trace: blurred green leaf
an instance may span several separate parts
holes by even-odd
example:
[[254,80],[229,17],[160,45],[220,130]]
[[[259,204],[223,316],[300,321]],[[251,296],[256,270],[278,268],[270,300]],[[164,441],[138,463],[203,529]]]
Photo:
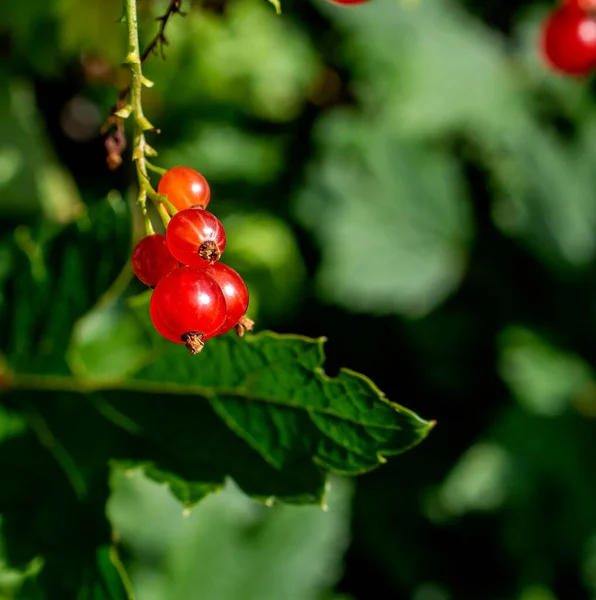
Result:
[[241,129],[228,125],[202,124],[188,127],[186,134],[190,140],[160,154],[163,165],[197,165],[200,171],[209,175],[209,179],[214,181],[237,178],[256,184],[268,182],[283,167],[280,141],[273,138],[253,135]]
[[298,310],[305,294],[306,268],[294,232],[283,220],[267,213],[248,214],[243,212],[237,212],[223,219],[228,238],[225,261],[242,274],[251,294],[249,316],[258,321],[261,315],[266,315],[269,323],[285,319]]
[[56,598],[79,598],[87,600],[131,600],[114,565],[104,560],[110,546],[110,527],[103,514],[102,507],[108,492],[105,480],[107,468],[103,467],[103,483],[100,465],[95,464],[99,472],[93,468],[75,472],[83,485],[84,493],[72,486],[73,480],[66,475],[60,464],[67,456],[64,449],[54,437],[40,413],[34,410],[28,413],[32,429],[36,429],[37,437],[30,430],[22,435],[0,442],[0,513],[6,560],[11,565],[24,569],[23,578],[12,583],[16,598],[27,600],[48,600]]
[[70,52],[74,55],[82,53],[89,55],[99,55],[110,60],[112,64],[117,65],[121,63],[126,53],[126,33],[125,26],[118,24],[118,19],[122,15],[123,5],[122,0],[102,0],[102,2],[88,2],[82,3],[75,0],[57,0],[57,14],[60,27],[59,32],[62,51]]
[[[320,507],[277,505],[269,509],[248,499],[229,482],[218,496],[207,499],[189,513],[182,514],[179,507],[166,491],[139,476],[125,477],[120,471],[114,471],[114,493],[109,502],[108,513],[124,544],[130,548],[135,559],[130,569],[140,599],[151,600],[167,597],[173,600],[202,596],[211,600],[320,600],[322,591],[331,587],[341,572],[340,555],[348,542],[351,490],[349,481],[331,477],[325,512]],[[145,527],[148,521],[154,522],[154,527]]]
[[120,294],[123,285],[127,284],[132,276],[132,270],[127,269],[90,312],[77,321],[73,330],[67,359],[70,367],[75,376],[82,378],[104,379],[108,381],[113,381],[134,372],[147,362],[151,351],[148,341],[148,335],[139,325],[139,321],[134,312],[127,309],[126,299]]
[[403,139],[391,137],[381,128],[351,112],[327,118],[317,134],[326,154],[311,169],[310,184],[297,201],[296,212],[302,222],[315,232],[322,247],[322,260],[318,280],[324,297],[355,311],[398,312],[413,316],[422,316],[431,310],[457,287],[464,273],[467,250],[471,235],[471,222],[465,189],[456,162],[445,153],[431,150]]
[[[359,10],[338,10],[321,0],[321,7],[348,35],[343,51],[355,74],[354,89],[361,105],[356,115],[341,119],[335,114],[330,125],[323,122],[318,142],[325,162],[320,167],[318,158],[304,206],[299,206],[299,216],[323,241],[330,237],[320,275],[324,296],[357,310],[389,310],[384,295],[395,291],[394,311],[412,314],[400,287],[420,292],[420,314],[424,314],[448,294],[460,279],[471,233],[465,206],[456,208],[454,203],[464,201],[465,185],[447,174],[432,170],[435,162],[452,162],[452,149],[445,143],[456,137],[469,143],[466,152],[490,174],[493,194],[493,218],[502,231],[518,239],[550,268],[588,265],[596,254],[596,205],[593,201],[596,117],[586,84],[546,76],[544,65],[538,59],[535,42],[543,13],[529,11],[517,25],[529,43],[512,54],[505,38],[473,18],[458,5],[444,0],[425,0],[406,7],[380,1]],[[383,211],[379,205],[399,195],[426,212],[426,224],[412,223],[407,215],[398,214],[381,230],[371,217],[363,229],[380,231],[380,237],[389,239],[392,227],[395,249],[403,238],[405,248],[433,244],[416,268],[407,252],[392,250],[388,242],[371,247],[401,267],[388,274],[374,263],[376,285],[367,296],[348,281],[364,261],[352,257],[344,267],[337,257],[345,253],[350,233],[346,222],[358,222],[355,207],[348,218],[348,207],[359,199],[376,214]],[[443,227],[444,212],[436,216],[424,193],[442,195],[437,186],[445,186],[444,197],[459,196],[449,202],[459,231],[452,231],[439,247],[433,226]],[[555,124],[543,121],[542,111],[550,104],[574,125],[582,123],[573,139],[563,139]],[[355,166],[337,140],[352,128],[356,130],[350,151],[363,157],[366,166]],[[417,164],[408,162],[408,156],[420,146],[433,150]],[[305,213],[316,215],[321,205],[335,207],[326,209],[325,222],[312,223]],[[403,182],[401,189],[386,183],[387,176],[393,169]],[[393,157],[380,160],[375,146],[383,144],[383,155],[391,157],[390,145],[395,146]],[[348,168],[355,173],[351,182],[338,175]],[[406,182],[419,178],[420,191]],[[376,132],[380,142],[371,141],[371,132]],[[399,287],[395,282],[399,275],[404,279]],[[316,203],[311,196],[322,196]]]
[[161,99],[168,107],[168,111],[187,110],[190,118],[196,117],[196,100],[216,99],[219,108],[229,104],[262,118],[274,121],[288,121],[299,113],[319,72],[320,62],[307,36],[287,18],[279,18],[263,1],[236,0],[228,4],[225,20],[207,13],[190,13],[186,19],[173,20],[168,26],[170,36],[177,41],[168,51],[168,63],[155,62],[146,67],[151,79],[160,81]]
[[5,254],[6,260],[0,273],[0,328],[9,334],[0,340],[0,351],[6,355],[10,367],[21,373],[32,372],[68,373],[64,358],[75,322],[89,310],[114,281],[126,262],[130,247],[130,222],[127,208],[120,198],[115,196],[92,208],[73,224],[62,229],[48,225],[34,229],[22,225],[0,240],[0,252]]
[[0,72],[0,209],[4,215],[14,221],[25,222],[38,217],[40,212],[50,221],[58,223],[68,221],[80,206],[79,194],[66,170],[55,161],[54,154],[44,135],[39,113],[35,103],[33,86],[13,77],[9,77],[8,73]]
[[435,507],[435,512],[430,517],[439,520],[461,515],[470,511],[493,511],[498,509],[505,501],[511,490],[509,482],[512,470],[513,458],[498,445],[493,443],[477,443],[469,448],[461,457],[447,476],[438,493],[437,503],[441,507]]
[[[492,427],[492,433],[512,459],[509,482],[510,495],[507,504],[507,514],[502,532],[505,551],[523,566],[523,556],[533,556],[538,569],[530,565],[521,568],[524,575],[533,574],[540,581],[550,581],[551,570],[548,566],[553,559],[552,548],[546,541],[556,544],[556,556],[565,561],[577,560],[578,549],[582,548],[596,528],[596,515],[593,509],[596,492],[596,481],[592,475],[591,461],[586,458],[586,449],[593,442],[594,428],[593,419],[587,419],[569,411],[556,418],[536,415],[519,406],[514,405],[503,411]],[[557,501],[556,513],[552,504],[541,504],[539,498],[546,494]],[[544,521],[552,518],[553,513],[557,515],[548,531],[544,530]]]
[[499,368],[501,375],[518,401],[525,407],[540,415],[547,416],[554,416],[562,413],[569,409],[572,400],[591,384],[595,382],[594,374],[590,366],[578,356],[558,349],[550,345],[538,335],[530,330],[519,327],[510,326],[502,333],[500,343],[501,349]]
[[22,68],[28,69],[33,67],[35,71],[47,75],[56,71],[61,61],[61,46],[57,42],[58,36],[57,32],[58,26],[56,15],[58,0],[31,0],[25,3],[8,3],[3,6],[3,17],[0,27],[1,31],[10,33],[15,47],[15,62]]

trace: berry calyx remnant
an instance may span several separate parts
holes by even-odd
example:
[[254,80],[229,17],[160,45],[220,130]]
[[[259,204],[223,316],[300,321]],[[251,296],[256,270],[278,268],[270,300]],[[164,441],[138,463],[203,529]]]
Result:
[[224,228],[219,219],[206,210],[197,208],[190,208],[178,212],[171,220],[166,231],[166,239],[169,250],[178,261],[186,265],[196,268],[204,268],[219,260],[225,249],[226,243],[226,236]]
[[236,333],[238,337],[243,337],[247,331],[252,331],[255,324],[255,321],[243,315],[238,322],[235,327],[236,329]]
[[169,273],[180,266],[179,262],[173,257],[168,248],[166,242],[166,236],[158,234],[152,234],[141,239],[134,249],[132,255],[132,267],[135,274],[144,284],[150,287],[155,287],[159,281]]
[[226,300],[220,287],[214,279],[203,270],[194,269],[186,265],[171,272],[158,283],[152,295],[150,303],[150,314],[154,326],[161,335],[172,342],[185,345],[191,354],[198,354],[204,346],[204,340],[216,333],[223,325],[226,319]]
[[226,319],[223,324],[215,334],[208,337],[213,337],[217,335],[223,335],[239,325],[241,329],[236,331],[240,337],[244,332],[251,329],[255,322],[245,317],[249,301],[248,290],[241,276],[232,268],[220,262],[216,262],[205,269],[205,272],[215,280],[222,290],[226,303]]
[[579,8],[586,5],[587,0],[580,5],[578,0],[565,4],[555,9],[543,24],[541,43],[542,53],[548,64],[554,69],[564,74],[578,76],[585,75],[596,67],[596,19],[592,13]]
[[[198,172],[188,167],[178,166],[167,171],[161,178],[158,185],[158,194],[167,195],[168,202],[180,211],[188,208],[195,207],[206,208],[210,200],[210,188],[206,179]],[[169,211],[168,207],[165,208]]]

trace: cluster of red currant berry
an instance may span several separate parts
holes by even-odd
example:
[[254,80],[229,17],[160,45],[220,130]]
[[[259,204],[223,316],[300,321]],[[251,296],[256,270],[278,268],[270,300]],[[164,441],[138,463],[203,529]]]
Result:
[[226,248],[226,233],[220,220],[205,209],[210,202],[210,188],[204,177],[189,167],[175,167],[166,172],[159,182],[158,193],[167,197],[167,202],[177,210],[166,228],[166,235],[154,234],[143,238],[133,250],[132,265],[135,274],[145,284],[154,288],[150,304],[150,315],[156,330],[165,338],[176,343],[185,344],[191,354],[200,353],[206,340],[226,333],[234,329],[240,337],[255,324],[245,316],[248,305],[248,291],[243,279],[236,271],[218,261]]
[[568,75],[579,76],[587,74],[596,68],[596,0],[563,0],[562,4],[553,10],[543,24],[542,35],[542,53],[548,64],[557,71]]

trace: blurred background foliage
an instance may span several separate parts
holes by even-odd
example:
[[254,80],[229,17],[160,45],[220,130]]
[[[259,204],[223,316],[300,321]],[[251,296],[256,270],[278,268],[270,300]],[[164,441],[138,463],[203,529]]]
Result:
[[[139,599],[365,600],[372,597],[420,600],[594,600],[596,596],[596,373],[596,108],[593,83],[552,76],[540,63],[536,45],[538,26],[550,3],[518,0],[378,0],[344,9],[322,0],[285,0],[281,17],[263,0],[185,0],[188,16],[170,22],[165,62],[151,57],[144,72],[157,84],[143,96],[147,115],[163,132],[152,140],[163,168],[183,164],[199,169],[212,184],[212,207],[229,231],[228,262],[243,273],[252,293],[251,312],[260,327],[328,338],[328,372],[344,365],[368,374],[388,396],[440,422],[428,442],[354,483],[333,479],[327,513],[313,507],[263,507],[243,497],[232,484],[186,515],[159,485],[114,471],[108,515],[119,534]],[[126,49],[121,0],[31,0],[3,3],[0,40],[0,233],[37,222],[66,223],[93,204],[133,197],[131,170],[108,171],[99,129],[126,78],[119,65]],[[114,306],[100,308],[80,322],[74,338],[79,350],[73,370],[110,378],[143,360],[143,336]],[[143,0],[140,26],[148,42],[166,0]],[[3,566],[0,547],[0,598],[10,598],[23,576]],[[0,439],[21,425],[0,412]],[[111,339],[114,352],[101,351]]]

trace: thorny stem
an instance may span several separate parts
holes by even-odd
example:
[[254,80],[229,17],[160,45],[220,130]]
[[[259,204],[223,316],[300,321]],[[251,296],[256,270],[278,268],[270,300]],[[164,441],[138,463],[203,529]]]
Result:
[[182,0],[170,0],[170,3],[165,13],[157,19],[160,23],[159,30],[147,47],[141,56],[141,63],[144,63],[147,58],[159,47],[163,56],[163,46],[168,44],[168,40],[165,36],[165,30],[168,22],[172,15],[176,14],[185,15],[181,10]]
[[146,142],[145,131],[155,129],[143,114],[142,99],[142,84],[147,84],[147,80],[143,77],[138,32],[137,9],[137,0],[126,0],[126,16],[128,31],[128,53],[125,61],[131,72],[130,98],[133,144],[132,158],[135,163],[139,188],[138,201],[144,220],[147,233],[153,231],[147,211],[147,197],[151,200],[155,205],[165,226],[169,223],[170,217],[160,197],[150,183],[145,156],[156,153]]

